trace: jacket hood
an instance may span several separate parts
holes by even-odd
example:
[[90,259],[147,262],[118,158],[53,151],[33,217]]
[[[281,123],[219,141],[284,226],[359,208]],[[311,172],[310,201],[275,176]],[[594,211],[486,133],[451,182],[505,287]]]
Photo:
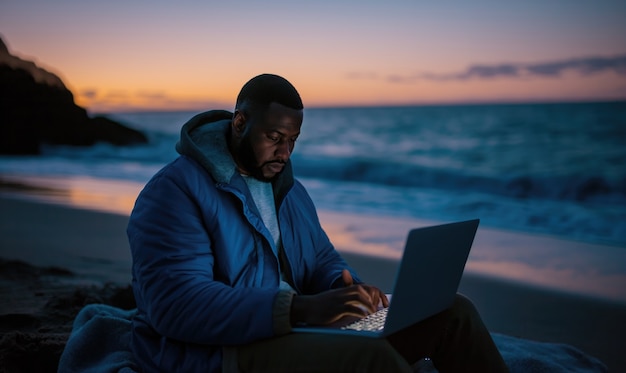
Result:
[[236,169],[236,165],[232,157],[228,148],[227,138],[233,113],[226,111],[214,110],[198,114],[185,123],[181,130],[180,138],[176,145],[176,149],[179,154],[189,156],[203,166],[213,177],[219,183],[229,183]]
[[[180,138],[176,145],[176,149],[179,154],[187,156],[198,162],[202,167],[208,171],[217,183],[231,184],[233,177],[240,177],[236,165],[228,147],[228,139],[233,112],[224,110],[213,110],[196,115],[182,126]],[[291,163],[289,159],[279,177],[273,182],[275,197],[282,197],[293,184],[293,176]],[[277,205],[283,198],[277,198]]]

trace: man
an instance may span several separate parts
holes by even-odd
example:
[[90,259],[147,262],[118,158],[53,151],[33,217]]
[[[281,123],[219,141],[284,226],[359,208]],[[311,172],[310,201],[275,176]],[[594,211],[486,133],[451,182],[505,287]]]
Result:
[[315,208],[305,189],[293,176],[289,159],[299,135],[303,117],[303,105],[297,90],[284,78],[265,73],[246,82],[239,94],[234,112],[214,111],[199,114],[183,126],[177,148],[180,156],[157,173],[139,195],[129,221],[128,232],[133,261],[133,286],[138,312],[133,321],[132,351],[145,371],[190,372],[245,371],[411,371],[411,364],[429,356],[440,371],[506,371],[506,367],[478,314],[469,301],[459,295],[451,308],[386,339],[318,335],[290,334],[291,327],[299,323],[325,325],[346,317],[361,317],[374,311],[379,303],[387,307],[387,298],[378,288],[364,284],[335,250],[319,223]]

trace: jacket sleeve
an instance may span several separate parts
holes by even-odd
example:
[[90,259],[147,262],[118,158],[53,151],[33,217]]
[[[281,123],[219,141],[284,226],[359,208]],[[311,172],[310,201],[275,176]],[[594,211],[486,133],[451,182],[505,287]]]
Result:
[[314,204],[303,186],[297,180],[290,194],[290,216],[298,222],[292,221],[292,225],[298,227],[284,233],[281,229],[281,234],[296,236],[290,239],[299,243],[298,248],[302,251],[299,255],[306,264],[294,267],[298,269],[307,268],[306,273],[295,273],[296,281],[304,293],[316,293],[343,286],[341,275],[343,269],[348,269],[351,273],[355,283],[362,283],[356,273],[346,262],[336,250],[320,223]]
[[[133,286],[139,311],[151,327],[162,336],[182,341],[201,344],[230,345],[242,344],[274,335],[274,305],[280,290],[272,288],[231,287],[215,279],[214,269],[214,252],[211,239],[200,206],[208,201],[199,201],[194,191],[198,188],[206,188],[208,176],[191,168],[178,168],[166,167],[148,183],[138,198],[130,218],[127,231],[133,259]],[[279,300],[283,304],[291,300],[283,297]]]

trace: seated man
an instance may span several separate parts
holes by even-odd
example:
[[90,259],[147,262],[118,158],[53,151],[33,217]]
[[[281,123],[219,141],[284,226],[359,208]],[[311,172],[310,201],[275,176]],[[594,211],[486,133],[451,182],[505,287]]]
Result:
[[133,262],[133,286],[138,311],[133,321],[132,350],[143,371],[192,372],[244,371],[411,371],[411,365],[428,356],[440,372],[499,372],[507,369],[488,331],[470,301],[459,295],[451,308],[384,339],[290,333],[291,327],[299,323],[325,325],[346,317],[361,317],[374,311],[379,303],[388,304],[387,297],[377,288],[363,283],[336,251],[320,225],[314,205],[303,186],[293,177],[290,159],[303,122],[303,106],[298,92],[286,79],[265,73],[248,81],[238,95],[234,112],[211,111],[197,115],[183,126],[177,148],[180,156],[157,173],[140,193],[129,221],[128,232]]

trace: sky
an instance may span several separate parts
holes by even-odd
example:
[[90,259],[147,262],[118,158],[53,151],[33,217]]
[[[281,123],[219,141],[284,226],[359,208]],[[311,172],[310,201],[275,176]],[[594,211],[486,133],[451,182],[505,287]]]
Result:
[[0,0],[0,35],[13,55],[36,61],[37,65],[58,75],[73,93],[77,103],[92,112],[167,110],[232,109],[238,91],[247,80],[261,73],[279,74],[291,81],[299,91],[306,107],[335,106],[394,105],[500,102],[531,102],[626,100],[626,0],[432,1],[406,0],[370,1],[319,0],[315,1],[222,1],[192,0],[172,1],[150,0]]

